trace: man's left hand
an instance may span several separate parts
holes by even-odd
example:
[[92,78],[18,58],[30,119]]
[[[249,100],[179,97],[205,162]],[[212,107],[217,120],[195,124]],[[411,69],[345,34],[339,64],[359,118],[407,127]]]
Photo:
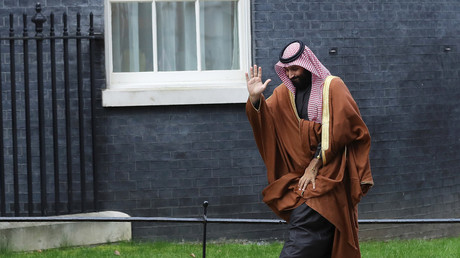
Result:
[[307,187],[308,183],[312,183],[313,190],[315,190],[316,186],[316,182],[315,182],[318,171],[318,169],[320,166],[321,161],[315,158],[310,162],[310,163],[306,169],[304,175],[300,178],[298,186],[299,188],[302,192],[303,193]]

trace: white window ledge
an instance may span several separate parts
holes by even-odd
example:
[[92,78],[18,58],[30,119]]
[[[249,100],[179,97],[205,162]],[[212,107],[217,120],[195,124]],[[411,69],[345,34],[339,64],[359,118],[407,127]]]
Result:
[[246,103],[248,96],[246,85],[241,83],[230,85],[223,85],[210,87],[208,86],[178,86],[172,87],[169,85],[161,87],[141,87],[137,86],[106,89],[102,91],[102,103],[104,107],[139,106],[179,105],[210,104],[239,103]]

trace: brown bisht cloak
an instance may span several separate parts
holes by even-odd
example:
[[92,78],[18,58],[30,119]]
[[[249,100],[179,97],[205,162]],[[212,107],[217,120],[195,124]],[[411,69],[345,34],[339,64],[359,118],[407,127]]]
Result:
[[[357,105],[343,81],[339,77],[328,77],[330,84],[325,83],[323,93],[323,119],[322,124],[300,119],[296,111],[294,95],[283,84],[277,87],[266,101],[262,94],[258,110],[248,101],[246,105],[246,112],[254,133],[256,143],[267,169],[267,177],[269,185],[263,190],[264,202],[280,217],[289,221],[290,212],[304,202],[331,222],[336,228],[332,253],[332,257],[360,257],[358,238],[358,231],[357,204],[373,184],[369,161],[370,141],[369,131],[362,119]],[[298,187],[298,181],[313,157],[320,141],[322,145],[322,151],[323,165],[319,170],[316,180],[316,190],[310,183],[302,197]]]

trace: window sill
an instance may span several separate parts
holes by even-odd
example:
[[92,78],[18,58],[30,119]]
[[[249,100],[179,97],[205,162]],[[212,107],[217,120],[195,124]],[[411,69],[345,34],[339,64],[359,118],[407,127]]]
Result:
[[248,97],[246,85],[240,82],[236,84],[210,87],[208,86],[174,86],[176,87],[167,86],[150,88],[146,87],[128,87],[108,89],[102,90],[102,103],[103,107],[143,106],[179,105],[214,104],[245,103]]

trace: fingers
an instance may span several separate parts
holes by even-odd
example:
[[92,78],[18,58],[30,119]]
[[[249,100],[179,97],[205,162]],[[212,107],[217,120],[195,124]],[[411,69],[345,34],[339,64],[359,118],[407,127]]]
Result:
[[[262,85],[262,67],[258,67],[257,65],[253,65],[250,69],[249,73],[245,73],[246,81],[248,85],[248,89],[250,84],[259,88],[263,91],[267,88],[268,85],[271,81],[271,79],[267,79]],[[261,85],[262,87],[259,86]]]
[[305,191],[309,183],[313,184],[312,185],[312,189],[315,190],[316,188],[316,179],[315,177],[311,178],[305,177],[301,177],[298,184],[299,190],[303,192],[302,193]]
[[250,72],[246,78],[248,79],[246,80],[249,80],[256,77],[262,78],[262,68],[257,66],[257,65],[252,66],[254,67],[250,67]]
[[263,85],[264,90],[267,86],[268,84],[269,83],[271,82],[271,79],[267,79]]
[[268,79],[267,79],[264,84],[262,84],[261,90],[262,92],[265,91],[265,88],[266,90],[268,83],[272,80]]
[[305,179],[301,178],[301,180],[299,182],[299,190],[305,191],[305,190],[307,186],[310,182],[312,180],[308,179]]
[[312,183],[312,189],[315,190],[316,188],[316,184],[315,179],[307,179],[307,180],[303,182],[300,184],[299,185],[299,190],[303,192],[305,191],[309,183]]
[[259,77],[261,76],[259,76],[261,69],[261,67],[257,68],[259,67],[256,65],[254,65],[251,69],[252,73],[253,71],[252,78]]

